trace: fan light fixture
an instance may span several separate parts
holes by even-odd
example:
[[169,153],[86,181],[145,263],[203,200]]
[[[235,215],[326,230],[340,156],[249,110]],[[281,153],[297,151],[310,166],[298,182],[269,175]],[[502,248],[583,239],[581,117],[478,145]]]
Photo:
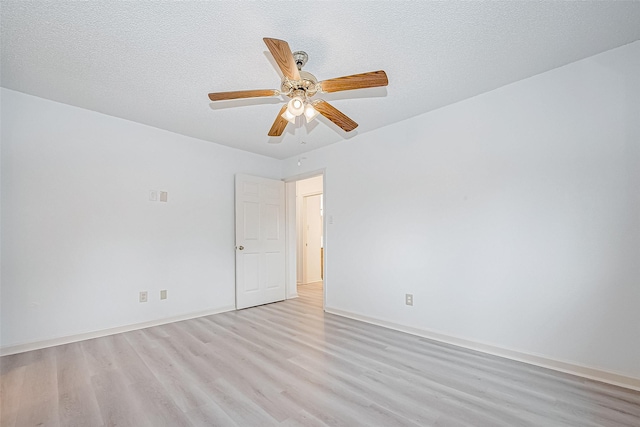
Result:
[[305,104],[302,98],[298,96],[292,98],[288,103],[287,108],[281,116],[288,121],[293,124],[295,124],[296,117],[302,115],[305,110]]
[[295,97],[289,101],[287,108],[281,116],[283,118],[294,125],[297,117],[303,114],[305,117],[308,124],[315,119],[319,113],[313,106],[311,103],[306,103],[299,97]]
[[291,113],[290,113],[288,109],[286,109],[282,115],[281,113],[281,117],[293,124],[295,124],[296,117],[298,117]]
[[319,113],[313,106],[312,104],[308,103],[307,103],[304,109],[304,114],[306,118],[307,123],[309,123],[316,118],[316,117]]
[[300,116],[304,111],[304,102],[302,98],[297,96],[290,100],[288,104],[287,111],[294,115],[295,116]]

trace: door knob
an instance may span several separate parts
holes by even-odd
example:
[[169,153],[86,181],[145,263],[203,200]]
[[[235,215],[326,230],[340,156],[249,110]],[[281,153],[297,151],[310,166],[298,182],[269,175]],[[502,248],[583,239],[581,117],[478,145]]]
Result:
[[240,250],[244,250],[244,246],[239,246],[238,249]]

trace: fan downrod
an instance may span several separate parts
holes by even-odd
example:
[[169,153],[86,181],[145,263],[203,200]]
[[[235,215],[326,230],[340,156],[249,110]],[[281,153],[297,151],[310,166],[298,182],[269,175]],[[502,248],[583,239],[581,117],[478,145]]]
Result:
[[297,67],[299,71],[301,70],[303,66],[307,63],[308,59],[308,55],[306,52],[302,51],[297,51],[292,54]]

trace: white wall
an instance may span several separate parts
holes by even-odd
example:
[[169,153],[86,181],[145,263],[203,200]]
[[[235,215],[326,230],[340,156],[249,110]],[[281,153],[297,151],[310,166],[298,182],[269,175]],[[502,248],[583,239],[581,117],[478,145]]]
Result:
[[[640,41],[405,121],[304,155],[308,158],[300,168],[294,158],[285,161],[284,177],[325,168],[325,215],[333,218],[335,224],[327,224],[326,309],[530,355],[640,378]],[[414,307],[404,305],[404,293],[414,293]]]
[[[279,178],[282,164],[278,161],[89,111],[2,89],[2,204],[1,347],[5,347],[198,313],[234,308],[234,173],[243,173]],[[149,190],[168,190],[168,203],[149,202]],[[149,303],[138,303],[138,291],[149,291]],[[159,301],[160,289],[168,289],[168,300]]]

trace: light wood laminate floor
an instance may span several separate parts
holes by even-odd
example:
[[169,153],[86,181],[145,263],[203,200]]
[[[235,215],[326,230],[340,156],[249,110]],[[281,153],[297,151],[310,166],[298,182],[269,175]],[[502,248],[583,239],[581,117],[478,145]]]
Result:
[[322,426],[326,425],[363,426],[640,426],[640,393],[436,342],[322,312],[322,287],[301,287],[297,299],[234,312],[225,313],[1,358],[1,426]]

